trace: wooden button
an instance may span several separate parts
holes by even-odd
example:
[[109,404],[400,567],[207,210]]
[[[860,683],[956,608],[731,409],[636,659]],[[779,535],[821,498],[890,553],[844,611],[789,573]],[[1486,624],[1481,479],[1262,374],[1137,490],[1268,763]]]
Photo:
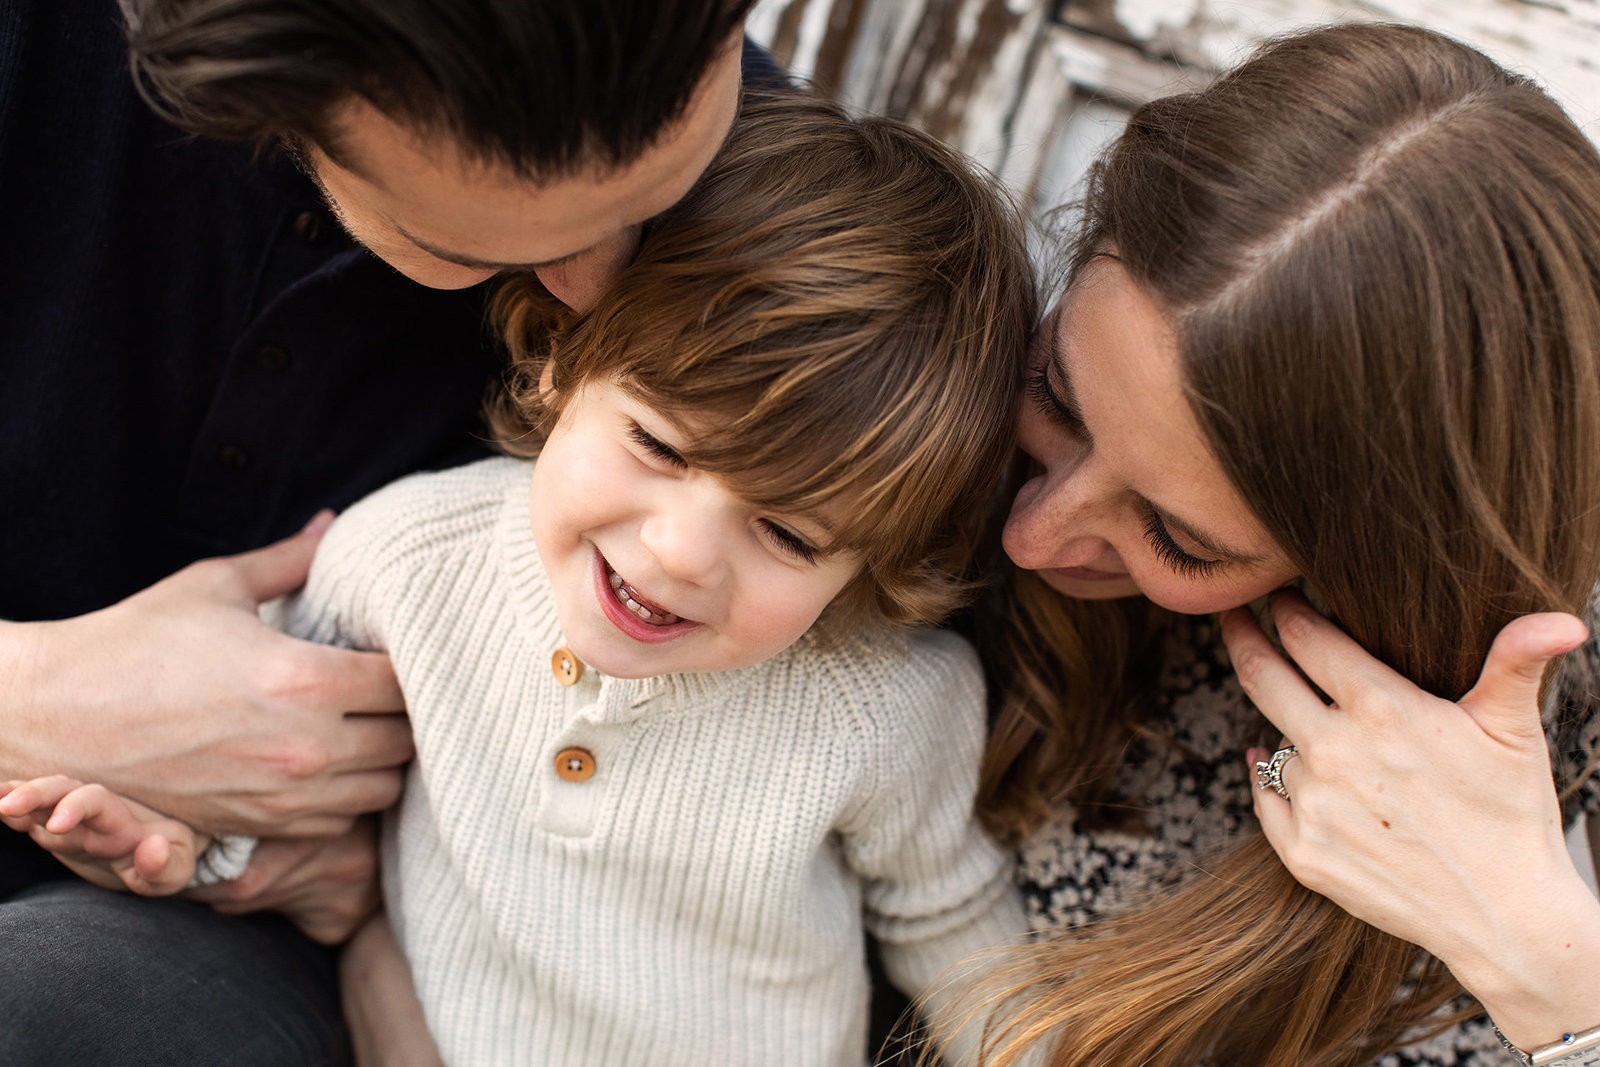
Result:
[[570,686],[576,683],[582,676],[584,669],[584,665],[572,651],[565,647],[560,647],[553,653],[551,662],[554,675],[557,681],[564,686]]
[[570,747],[559,752],[555,759],[555,768],[559,777],[566,781],[583,782],[592,776],[596,768],[594,757],[588,750],[578,747]]

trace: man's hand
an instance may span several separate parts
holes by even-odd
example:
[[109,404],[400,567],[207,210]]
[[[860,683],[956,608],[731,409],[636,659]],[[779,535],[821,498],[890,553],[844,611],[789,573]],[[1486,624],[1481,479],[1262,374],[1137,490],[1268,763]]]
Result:
[[349,831],[335,837],[307,839],[265,838],[257,844],[247,871],[236,880],[186,890],[183,896],[210,904],[220,913],[243,914],[266,910],[283,912],[313,940],[325,944],[339,944],[379,907],[376,818],[360,819]]
[[304,584],[317,542],[333,516],[325,511],[292,538],[250,553],[200,561],[109,608],[65,621],[0,624],[0,778],[22,779],[60,773],[104,784],[204,831],[276,835],[331,835],[347,830],[355,816],[391,805],[401,790],[399,766],[413,754],[401,693],[386,655],[327,647],[286,637],[260,622],[258,605]]

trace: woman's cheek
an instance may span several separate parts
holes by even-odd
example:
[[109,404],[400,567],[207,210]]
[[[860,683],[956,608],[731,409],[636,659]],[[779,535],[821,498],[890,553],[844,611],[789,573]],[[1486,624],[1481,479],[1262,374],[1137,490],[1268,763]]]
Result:
[[1180,614],[1199,615],[1212,614],[1245,605],[1278,589],[1294,577],[1292,572],[1253,574],[1241,576],[1220,575],[1209,577],[1184,576],[1172,572],[1153,559],[1148,567],[1129,568],[1133,577],[1143,595],[1158,605]]

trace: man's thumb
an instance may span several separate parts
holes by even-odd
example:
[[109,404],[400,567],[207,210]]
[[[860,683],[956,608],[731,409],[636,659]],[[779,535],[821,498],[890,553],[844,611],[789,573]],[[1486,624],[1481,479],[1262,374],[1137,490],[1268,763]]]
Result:
[[321,510],[297,533],[265,547],[234,557],[249,594],[258,602],[272,599],[300,588],[306,580],[317,545],[335,517],[331,510]]

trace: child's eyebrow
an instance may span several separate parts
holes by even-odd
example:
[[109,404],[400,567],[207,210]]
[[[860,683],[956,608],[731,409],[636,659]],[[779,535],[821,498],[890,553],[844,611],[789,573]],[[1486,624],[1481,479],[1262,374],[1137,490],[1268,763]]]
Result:
[[813,512],[802,516],[804,520],[820,528],[830,541],[835,539],[836,527],[822,514]]

